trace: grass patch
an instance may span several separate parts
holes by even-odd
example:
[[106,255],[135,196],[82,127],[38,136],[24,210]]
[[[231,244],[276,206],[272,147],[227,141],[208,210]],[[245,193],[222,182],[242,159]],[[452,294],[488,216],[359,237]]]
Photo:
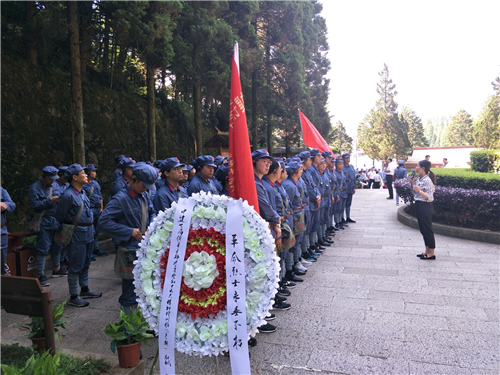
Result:
[[[98,359],[90,357],[80,358],[61,353],[60,369],[63,369],[65,374],[78,375],[97,375],[107,370],[110,366],[102,359]],[[26,362],[33,354],[33,349],[21,346],[18,344],[5,345],[1,344],[1,363],[7,365],[22,368]]]

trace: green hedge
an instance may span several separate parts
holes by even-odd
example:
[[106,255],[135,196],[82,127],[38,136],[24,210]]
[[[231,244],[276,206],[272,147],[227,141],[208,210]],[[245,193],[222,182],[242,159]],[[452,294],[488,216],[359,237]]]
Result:
[[432,168],[432,171],[436,174],[437,184],[439,186],[443,186],[467,189],[478,189],[490,191],[500,190],[500,174],[475,172],[468,168]]
[[471,169],[474,171],[487,173],[492,172],[500,173],[500,150],[484,150],[482,151],[474,151],[470,153],[471,161]]

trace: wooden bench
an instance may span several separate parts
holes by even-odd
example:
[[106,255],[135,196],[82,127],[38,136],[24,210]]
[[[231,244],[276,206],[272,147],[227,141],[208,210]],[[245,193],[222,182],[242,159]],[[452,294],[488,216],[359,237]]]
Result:
[[33,278],[12,276],[1,276],[1,299],[2,307],[8,313],[29,316],[43,317],[44,321],[44,326],[46,350],[54,354],[56,349],[55,344],[53,317],[53,311],[51,293],[48,289],[44,291],[37,278]]

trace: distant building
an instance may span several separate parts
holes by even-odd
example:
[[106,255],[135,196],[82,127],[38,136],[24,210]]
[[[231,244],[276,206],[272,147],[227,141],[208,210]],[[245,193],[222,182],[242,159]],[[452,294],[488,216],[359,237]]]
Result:
[[382,161],[374,159],[371,159],[369,156],[365,155],[361,149],[360,149],[353,151],[351,154],[351,158],[350,162],[356,169],[361,170],[361,169],[365,170],[370,169],[373,165],[377,169],[382,169]]
[[466,168],[470,167],[470,152],[480,150],[473,146],[451,146],[449,147],[419,147],[413,148],[413,154],[408,159],[406,163],[406,168],[415,168],[418,162],[424,159],[426,155],[430,155],[430,159],[433,168],[443,166],[443,158],[448,158],[448,163],[447,168]]

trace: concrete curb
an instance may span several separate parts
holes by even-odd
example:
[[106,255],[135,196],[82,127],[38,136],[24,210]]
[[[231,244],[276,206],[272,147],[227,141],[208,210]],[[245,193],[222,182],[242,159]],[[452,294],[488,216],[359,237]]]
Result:
[[[500,232],[483,231],[474,229],[457,227],[435,223],[433,223],[432,226],[434,233],[455,238],[470,240],[495,244],[500,244]],[[416,218],[406,213],[404,210],[407,206],[403,205],[397,211],[397,220],[401,223],[415,229],[419,229],[418,222]]]

